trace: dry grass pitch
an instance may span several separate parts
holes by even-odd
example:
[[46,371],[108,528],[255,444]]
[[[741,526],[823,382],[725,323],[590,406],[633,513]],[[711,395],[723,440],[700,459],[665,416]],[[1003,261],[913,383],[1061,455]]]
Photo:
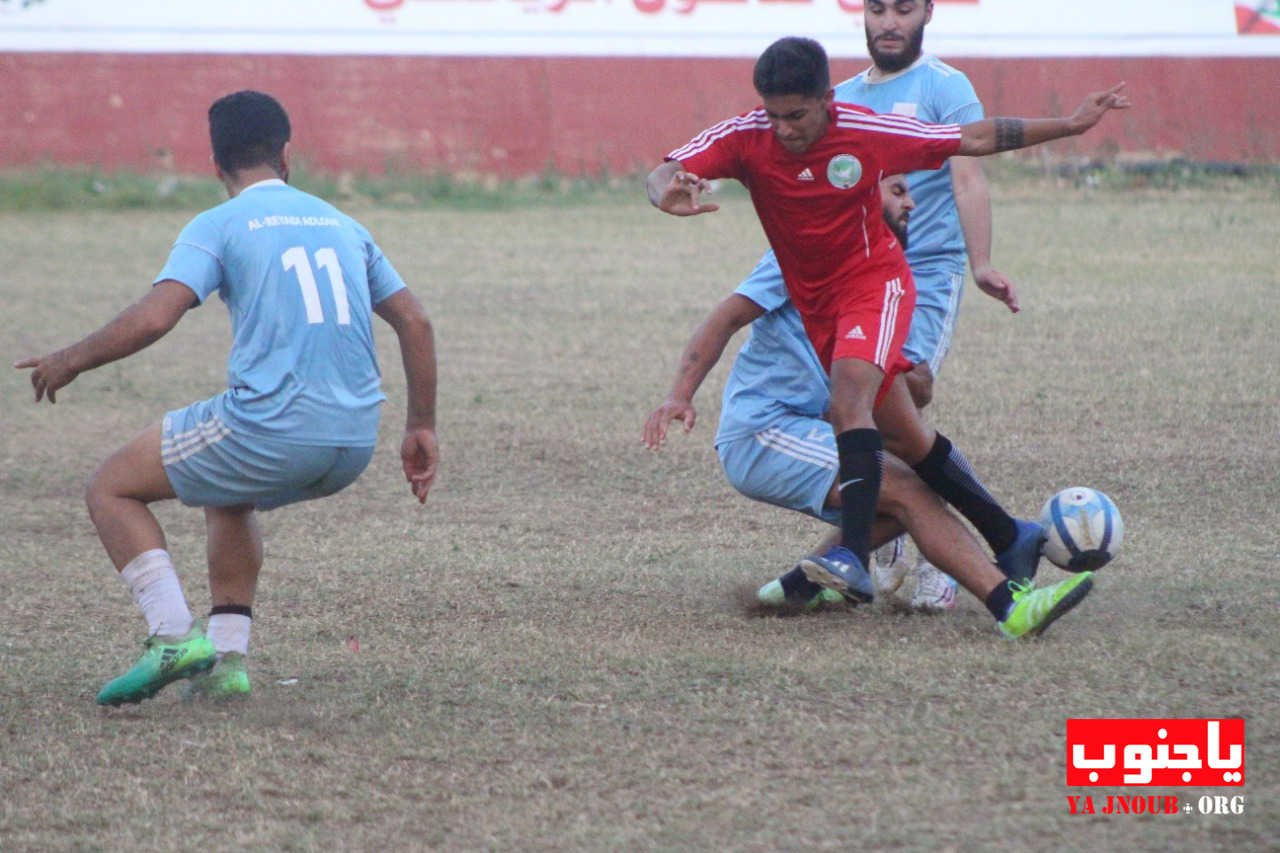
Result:
[[[235,707],[183,707],[174,688],[140,706],[108,710],[92,704],[98,686],[133,661],[146,628],[97,542],[80,499],[83,481],[107,451],[167,410],[221,389],[228,336],[222,305],[197,310],[149,352],[81,377],[53,407],[32,405],[25,374],[8,369],[0,386],[0,849],[905,849],[1274,850],[1280,843],[1280,601],[1280,375],[1273,187],[1242,185],[1159,193],[1004,183],[996,185],[997,263],[1021,285],[1025,311],[1016,317],[972,291],[930,417],[959,444],[1010,508],[1026,516],[1065,485],[1093,485],[1114,497],[1128,525],[1123,553],[1099,574],[1095,594],[1036,643],[1007,643],[972,597],[953,614],[927,618],[884,606],[786,619],[749,616],[741,596],[788,565],[823,532],[814,521],[736,497],[722,479],[711,445],[727,359],[700,394],[701,425],[654,456],[639,445],[640,423],[665,394],[679,349],[699,317],[750,269],[764,242],[744,196],[730,197],[720,214],[682,222],[649,210],[641,194],[590,206],[498,212],[356,210],[433,313],[440,348],[442,473],[425,509],[410,500],[395,454],[404,396],[391,334],[378,331],[390,399],[375,463],[340,497],[264,515],[268,559],[255,612],[252,701]],[[0,340],[10,362],[90,331],[146,288],[188,215],[165,212],[0,214]],[[1069,716],[1244,716],[1248,721],[1246,809],[1242,816],[1070,817],[1064,783],[1064,724]],[[193,609],[207,611],[201,515],[175,505],[160,509]],[[1204,788],[1135,791],[1198,797]]]

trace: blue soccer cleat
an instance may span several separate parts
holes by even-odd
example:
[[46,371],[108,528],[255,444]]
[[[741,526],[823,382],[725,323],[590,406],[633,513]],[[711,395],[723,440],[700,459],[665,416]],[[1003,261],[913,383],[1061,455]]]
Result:
[[1014,542],[996,557],[996,562],[1001,571],[1011,580],[1023,583],[1030,582],[1035,576],[1042,553],[1046,535],[1044,528],[1037,522],[1028,520],[1014,519],[1017,531]]
[[833,590],[824,588],[809,581],[798,564],[785,574],[763,585],[756,593],[757,602],[767,607],[781,609],[800,607],[810,610],[817,610],[828,604],[842,604],[844,600],[843,596]]
[[874,601],[874,590],[870,575],[859,559],[846,547],[838,545],[832,547],[821,556],[809,556],[800,561],[799,565],[808,580],[825,588],[837,591],[851,604],[868,603]]

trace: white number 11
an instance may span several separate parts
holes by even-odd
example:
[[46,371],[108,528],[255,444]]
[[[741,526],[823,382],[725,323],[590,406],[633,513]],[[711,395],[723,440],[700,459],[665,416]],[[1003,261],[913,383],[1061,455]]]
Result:
[[[298,277],[306,312],[308,325],[324,323],[324,316],[315,275],[305,248],[298,245],[287,250],[280,256],[285,270],[294,270]],[[346,289],[337,255],[334,249],[326,247],[315,251],[315,265],[327,272],[337,312],[337,324],[350,325],[350,312]]]

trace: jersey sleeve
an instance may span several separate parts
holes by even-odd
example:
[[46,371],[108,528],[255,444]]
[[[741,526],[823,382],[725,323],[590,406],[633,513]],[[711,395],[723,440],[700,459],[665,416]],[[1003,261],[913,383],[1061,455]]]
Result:
[[789,299],[782,274],[773,251],[769,248],[748,277],[735,289],[735,293],[745,297],[759,306],[766,312],[774,311],[786,303]]
[[181,231],[162,270],[153,281],[153,285],[166,280],[175,280],[190,288],[201,304],[220,287],[223,279],[220,230],[215,220],[206,213],[196,217]]
[[741,132],[754,126],[753,113],[748,113],[721,122],[703,131],[683,146],[672,151],[666,155],[665,160],[680,162],[686,170],[702,178],[710,179],[721,178],[742,178],[740,150]]
[[937,169],[958,150],[961,142],[960,126],[953,124],[929,124],[906,116],[866,114],[857,116],[845,115],[840,118],[843,126],[852,126],[867,133],[867,138],[874,147],[884,174],[890,174]]
[[366,274],[369,289],[371,304],[376,305],[407,286],[398,272],[384,254],[367,229],[356,220],[348,216],[345,220],[355,232],[360,242],[365,260]]
[[940,123],[961,125],[981,120],[984,116],[984,109],[971,83],[966,76],[958,72],[939,80],[935,96],[937,100],[936,114]]
[[368,266],[368,278],[370,290],[371,304],[377,305],[400,290],[405,289],[406,285],[398,272],[376,244],[370,244],[372,252]]

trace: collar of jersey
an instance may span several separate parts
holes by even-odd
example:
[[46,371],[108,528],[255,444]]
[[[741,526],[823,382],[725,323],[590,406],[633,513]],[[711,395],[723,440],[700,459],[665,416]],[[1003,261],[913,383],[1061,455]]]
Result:
[[265,179],[254,183],[246,187],[241,191],[242,193],[256,188],[270,186],[286,186],[285,181],[279,178],[274,178],[272,179]]
[[908,67],[885,76],[878,80],[872,81],[869,76],[870,72],[875,68],[874,64],[871,68],[866,69],[862,74],[866,83],[873,86],[880,85],[890,82],[909,73],[931,58],[928,54],[922,52],[920,57]]

